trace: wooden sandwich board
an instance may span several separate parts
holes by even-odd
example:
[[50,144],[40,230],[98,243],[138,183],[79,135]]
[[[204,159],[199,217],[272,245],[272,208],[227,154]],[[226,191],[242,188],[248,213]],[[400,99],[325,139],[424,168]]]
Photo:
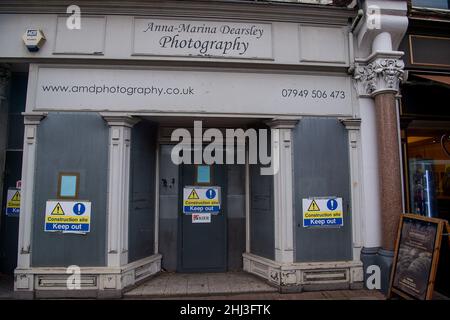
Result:
[[424,217],[416,214],[402,214],[399,225],[397,238],[391,275],[390,286],[388,295],[389,299],[394,294],[407,299],[429,300],[432,299],[444,227],[449,233],[450,227],[447,221],[441,219]]

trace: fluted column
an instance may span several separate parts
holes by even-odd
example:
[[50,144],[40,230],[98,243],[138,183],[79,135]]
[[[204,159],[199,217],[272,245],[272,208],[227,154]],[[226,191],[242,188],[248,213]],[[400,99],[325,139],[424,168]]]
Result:
[[31,241],[31,234],[33,215],[34,178],[35,176],[35,166],[37,142],[37,127],[46,115],[46,113],[39,113],[23,113],[25,129],[24,130],[23,159],[22,170],[22,178],[20,212],[19,228],[18,251],[18,258],[17,269],[26,269],[30,267]]
[[275,261],[282,263],[294,263],[294,234],[293,230],[294,222],[293,197],[293,179],[292,164],[293,160],[292,135],[292,130],[299,120],[283,119],[274,119],[266,123],[271,127],[272,151],[272,160],[275,164],[274,185],[274,200],[275,222]]
[[345,119],[341,119],[341,122],[348,131],[349,156],[350,162],[351,193],[352,209],[352,227],[353,249],[353,260],[358,261],[360,260],[360,253],[363,246],[365,229],[364,226],[363,205],[362,179],[361,132],[360,134],[361,120],[362,119],[349,118]]
[[131,129],[139,120],[127,115],[108,113],[101,114],[110,127],[109,143],[108,194],[108,226],[107,265],[111,267],[120,267],[128,262],[128,229],[129,209],[130,159],[131,137]]

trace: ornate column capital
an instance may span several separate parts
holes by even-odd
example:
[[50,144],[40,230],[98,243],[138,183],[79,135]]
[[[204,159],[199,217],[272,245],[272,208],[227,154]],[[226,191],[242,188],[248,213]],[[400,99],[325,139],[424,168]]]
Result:
[[380,93],[387,92],[397,93],[399,90],[399,85],[404,78],[404,62],[400,58],[398,53],[393,55],[384,55],[386,56],[375,55],[367,61],[361,61],[357,62],[353,77],[356,82],[357,93],[361,96],[369,96],[373,97]]

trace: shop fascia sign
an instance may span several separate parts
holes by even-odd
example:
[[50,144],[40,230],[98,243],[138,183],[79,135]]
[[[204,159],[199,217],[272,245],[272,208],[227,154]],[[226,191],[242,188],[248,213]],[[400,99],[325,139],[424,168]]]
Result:
[[272,25],[265,23],[249,23],[220,21],[179,20],[134,18],[134,55],[196,56],[201,57],[236,58],[272,59]]

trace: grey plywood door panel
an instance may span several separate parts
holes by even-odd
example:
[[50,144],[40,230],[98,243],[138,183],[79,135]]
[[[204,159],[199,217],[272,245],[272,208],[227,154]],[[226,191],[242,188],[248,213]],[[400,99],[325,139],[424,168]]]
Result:
[[[348,152],[348,142],[347,131],[337,118],[324,118],[304,117],[293,131],[294,154],[293,167],[294,174],[295,236],[295,253],[296,261],[301,262],[330,261],[352,260],[352,235],[350,197],[350,178]],[[304,228],[302,218],[302,199],[310,197],[325,197],[328,196],[343,197],[344,226],[339,228]]]

